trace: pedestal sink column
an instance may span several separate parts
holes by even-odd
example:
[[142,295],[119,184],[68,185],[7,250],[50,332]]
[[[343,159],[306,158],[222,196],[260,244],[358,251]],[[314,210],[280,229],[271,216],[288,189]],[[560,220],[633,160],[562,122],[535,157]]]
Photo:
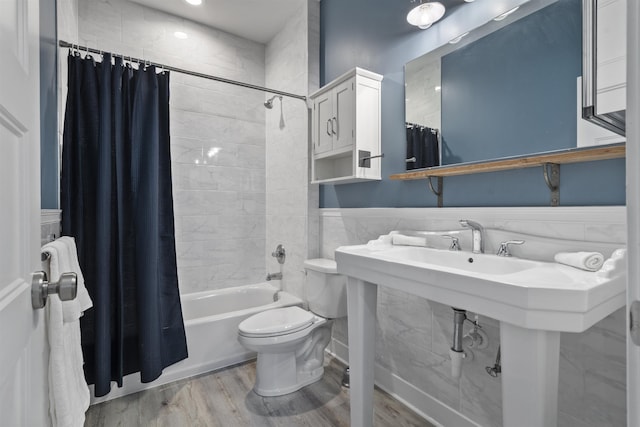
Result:
[[373,425],[373,404],[375,349],[376,315],[377,297],[377,285],[360,280],[348,277],[347,291],[348,305],[349,366],[350,374],[350,387],[351,427],[369,427]]
[[501,358],[502,368],[502,388],[503,422],[504,427],[557,427],[559,354],[560,332],[554,332],[522,328],[502,321],[500,327]]

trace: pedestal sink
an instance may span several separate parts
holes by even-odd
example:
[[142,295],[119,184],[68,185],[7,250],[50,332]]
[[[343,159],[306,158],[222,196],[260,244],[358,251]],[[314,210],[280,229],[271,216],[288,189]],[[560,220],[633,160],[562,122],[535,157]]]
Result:
[[372,427],[375,344],[375,327],[377,286],[385,286],[441,303],[475,312],[500,321],[500,342],[502,350],[503,423],[504,427],[551,427],[557,425],[557,399],[560,332],[582,332],[625,304],[626,276],[626,260],[624,251],[616,251],[599,272],[588,272],[555,263],[434,249],[422,247],[387,245],[364,245],[340,247],[336,251],[338,272],[348,276],[348,304],[349,356],[351,387],[351,427]]

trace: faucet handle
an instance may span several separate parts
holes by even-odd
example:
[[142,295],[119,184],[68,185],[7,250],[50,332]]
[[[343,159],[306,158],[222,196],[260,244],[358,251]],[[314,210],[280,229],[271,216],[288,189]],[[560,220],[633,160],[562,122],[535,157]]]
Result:
[[509,245],[521,245],[525,243],[525,241],[523,240],[510,240],[500,243],[499,248],[497,254],[499,256],[510,257],[512,256],[510,252],[509,251]]
[[286,257],[286,253],[285,249],[282,244],[278,244],[275,251],[270,255],[275,258],[276,258],[279,264],[284,264]]
[[452,240],[450,245],[449,250],[454,251],[460,251],[461,249],[459,242],[459,240],[457,237],[449,235],[442,235],[443,238],[448,238]]

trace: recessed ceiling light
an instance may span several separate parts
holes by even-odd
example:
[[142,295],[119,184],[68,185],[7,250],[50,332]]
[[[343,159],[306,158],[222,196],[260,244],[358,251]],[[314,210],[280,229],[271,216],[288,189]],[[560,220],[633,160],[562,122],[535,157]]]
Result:
[[176,31],[175,33],[174,31],[174,36],[179,39],[187,39],[188,37],[187,33],[180,31]]
[[195,6],[200,5],[202,4],[202,0],[184,0],[188,3]]
[[519,9],[519,6],[516,7],[502,14],[497,16],[498,17],[494,18],[494,21],[499,21],[503,20],[514,12]]

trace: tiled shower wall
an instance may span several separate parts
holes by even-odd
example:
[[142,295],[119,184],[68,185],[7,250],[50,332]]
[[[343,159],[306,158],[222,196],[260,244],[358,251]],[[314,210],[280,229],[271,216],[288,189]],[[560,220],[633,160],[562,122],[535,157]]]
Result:
[[41,209],[41,246],[51,241],[55,238],[60,237],[60,231],[61,211],[57,210],[49,209]]
[[[171,73],[170,99],[172,168],[179,281],[182,293],[255,283],[263,280],[266,227],[265,214],[265,124],[264,93],[177,73]],[[124,0],[60,0],[58,7],[59,37],[70,42],[205,73],[262,86],[265,82],[265,46],[248,40]],[[66,54],[61,51],[61,92],[66,85]],[[187,40],[176,39],[172,33],[179,30],[189,35]],[[60,99],[64,102],[67,94],[61,93]]]
[[[267,183],[266,187],[267,241],[266,266],[270,272],[283,271],[282,288],[303,298],[304,267],[302,262],[309,257],[317,257],[318,225],[318,187],[309,185],[308,109],[303,100],[284,97],[281,102],[275,99],[273,109],[267,110],[266,123],[266,169]],[[298,1],[299,7],[284,27],[266,46],[266,86],[304,96],[318,87],[319,54],[319,4],[317,0]],[[287,253],[286,263],[280,266],[270,254],[278,244],[283,244]]]
[[[451,378],[449,354],[453,330],[453,315],[450,307],[386,288],[378,287],[376,362],[378,367],[394,374],[471,421],[483,427],[498,427],[502,425],[500,378],[492,378],[485,372],[485,367],[494,365],[499,339],[499,321],[481,316],[479,320],[489,337],[489,347],[483,350],[472,350],[475,357],[464,361],[462,377],[458,380]],[[359,209],[320,209],[320,229],[321,255],[333,259],[335,249],[341,245],[362,244],[392,230],[447,230],[460,229],[458,220],[464,218],[476,219],[485,227],[554,238],[611,243],[622,247],[626,240],[625,207],[579,207],[575,208],[543,208]],[[626,361],[625,310],[621,308],[581,334],[561,333],[558,427],[612,427],[626,425]],[[339,319],[334,326],[332,350],[344,357],[345,347],[348,343],[346,319]],[[444,425],[471,425],[463,422],[438,419]],[[469,247],[469,236],[462,236],[463,249]],[[490,242],[486,251],[495,251],[494,242]],[[430,408],[420,408],[429,416]]]

